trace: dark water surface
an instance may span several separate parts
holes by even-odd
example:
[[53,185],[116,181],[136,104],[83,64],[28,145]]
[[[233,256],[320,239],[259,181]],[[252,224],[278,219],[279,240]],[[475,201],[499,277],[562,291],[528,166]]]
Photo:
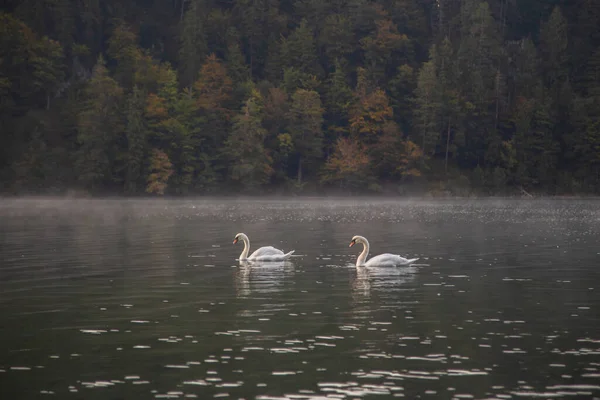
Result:
[[[236,398],[252,399],[463,398],[600,398],[600,202],[596,200],[375,201],[365,200],[232,201],[228,200],[149,201],[93,200],[1,200],[0,209],[0,399],[56,398],[61,399]],[[347,247],[354,234],[366,236],[371,243],[371,255],[387,252],[421,258],[416,267],[363,270],[353,266],[360,249]],[[266,244],[297,253],[291,263],[247,268],[235,261],[244,246],[231,244],[237,232],[245,232],[251,239],[251,251]]]

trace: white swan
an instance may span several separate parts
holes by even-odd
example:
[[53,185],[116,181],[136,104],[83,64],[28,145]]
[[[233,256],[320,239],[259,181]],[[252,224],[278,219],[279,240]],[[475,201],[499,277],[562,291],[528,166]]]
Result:
[[248,255],[250,244],[248,237],[243,233],[237,233],[232,243],[235,244],[241,239],[244,243],[244,248],[239,258],[240,261],[283,261],[289,259],[295,250],[285,253],[282,251],[271,246],[267,246],[259,248],[255,251],[249,256]]
[[356,264],[357,267],[365,266],[368,267],[389,267],[410,265],[420,258],[407,259],[398,255],[386,253],[376,256],[367,261],[366,261],[369,251],[369,243],[365,237],[356,235],[352,239],[349,246],[351,248],[354,244],[359,243],[363,244],[363,252],[358,256]]

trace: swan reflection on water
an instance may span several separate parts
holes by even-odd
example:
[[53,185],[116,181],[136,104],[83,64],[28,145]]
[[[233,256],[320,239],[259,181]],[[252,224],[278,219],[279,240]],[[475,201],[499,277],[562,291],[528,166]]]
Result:
[[284,283],[284,279],[291,277],[294,273],[294,264],[290,261],[239,261],[239,267],[236,272],[236,291],[238,297],[248,297],[255,293],[271,293],[281,291]]
[[418,268],[411,266],[393,268],[383,267],[379,268],[375,267],[354,267],[356,273],[356,277],[351,283],[354,298],[369,298],[371,295],[371,290],[379,290],[382,292],[388,292],[405,289],[406,284],[414,281]]

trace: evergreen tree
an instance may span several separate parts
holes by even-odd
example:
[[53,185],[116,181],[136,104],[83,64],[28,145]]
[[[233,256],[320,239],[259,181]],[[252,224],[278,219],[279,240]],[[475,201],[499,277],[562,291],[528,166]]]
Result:
[[204,58],[208,50],[204,24],[205,24],[203,12],[204,14],[206,7],[204,0],[188,0],[189,5],[185,12],[181,27],[179,55],[180,80],[182,85],[186,87],[190,87],[196,79]]
[[255,190],[266,184],[273,173],[271,165],[272,161],[264,146],[264,142],[267,132],[262,126],[262,98],[258,90],[253,90],[241,111],[235,118],[231,133],[225,144],[225,153],[230,164],[229,171],[229,178],[245,190]]
[[[4,192],[32,190],[59,192],[77,185],[95,192],[135,194],[141,192],[180,194],[207,192],[232,185],[247,189],[284,185],[302,178],[296,189],[311,188],[320,170],[322,185],[379,189],[381,184],[409,183],[416,174],[427,182],[470,180],[483,193],[519,193],[519,187],[540,192],[599,193],[597,149],[600,111],[600,6],[597,1],[498,1],[348,0],[320,1],[240,0],[234,4],[202,0],[145,3],[128,1],[103,3],[97,0],[25,0],[8,2],[0,17],[0,179]],[[347,158],[360,152],[357,162]]]
[[318,92],[301,89],[299,89],[292,95],[291,102],[289,124],[289,130],[298,159],[297,178],[298,184],[302,184],[303,170],[310,166],[322,156],[322,140],[323,110]]
[[417,86],[415,93],[415,107],[413,114],[415,117],[414,123],[415,131],[415,139],[419,142],[424,154],[434,154],[436,142],[437,144],[440,128],[440,96],[438,90],[438,86],[436,68],[436,53],[434,47],[431,52],[430,61],[424,63],[418,75]]
[[285,61],[285,67],[291,67],[305,74],[317,76],[321,76],[321,72],[317,57],[314,33],[307,20],[303,19],[298,27],[292,33],[288,38],[283,41],[281,53],[282,57]]
[[129,97],[127,107],[127,123],[126,127],[127,151],[125,185],[125,191],[128,195],[137,193],[140,180],[142,173],[146,144],[146,128],[144,122],[144,103],[145,97],[143,92],[136,86]]
[[103,58],[99,57],[86,90],[86,101],[79,115],[78,128],[78,141],[80,145],[77,160],[80,183],[91,190],[98,190],[111,186],[114,180],[113,171],[114,161],[118,154],[116,146],[118,139],[123,133],[123,117],[121,111],[123,91],[114,79],[109,77]]

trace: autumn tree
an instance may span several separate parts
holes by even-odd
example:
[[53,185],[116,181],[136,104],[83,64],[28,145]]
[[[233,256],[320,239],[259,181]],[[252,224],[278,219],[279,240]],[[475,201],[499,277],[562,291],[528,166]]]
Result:
[[[285,186],[301,175],[302,186],[311,184],[315,174],[343,159],[340,153],[358,149],[369,161],[350,179],[357,188],[375,190],[380,183],[410,182],[407,178],[421,172],[423,181],[469,182],[482,194],[520,192],[520,188],[547,193],[600,193],[597,150],[600,110],[600,4],[595,0],[565,1],[400,0],[388,1],[350,0],[323,2],[316,0],[239,0],[234,3],[202,0],[103,3],[96,0],[10,0],[0,15],[0,181],[3,192],[32,190],[56,193],[78,185],[99,193],[131,194],[142,192],[151,173],[152,149],[163,153],[171,166],[164,193],[179,195],[216,191],[249,179],[251,188]],[[256,137],[246,152],[236,153],[241,138]]]
[[353,134],[361,137],[365,143],[373,142],[377,135],[381,134],[384,124],[393,118],[393,111],[389,103],[389,100],[385,92],[378,87],[372,90],[369,87],[367,79],[364,75],[360,76],[355,92],[356,103],[351,107],[349,117],[350,129]]
[[369,171],[370,160],[368,156],[365,152],[364,146],[362,146],[357,138],[348,138],[340,137],[337,141],[333,152],[324,165],[320,181],[324,184],[336,185],[341,188],[354,189],[367,189],[369,183],[372,179],[370,169]]
[[401,63],[405,63],[413,59],[412,54],[411,43],[407,36],[399,33],[396,26],[391,20],[383,9],[378,8],[379,18],[376,22],[376,31],[372,34],[360,40],[361,46],[365,54],[365,61],[371,77],[378,85],[384,85],[395,70],[395,66]]
[[167,154],[162,151],[157,149],[153,149],[151,158],[150,167],[151,174],[148,176],[146,192],[163,195],[168,186],[168,181],[173,173],[172,165]]

